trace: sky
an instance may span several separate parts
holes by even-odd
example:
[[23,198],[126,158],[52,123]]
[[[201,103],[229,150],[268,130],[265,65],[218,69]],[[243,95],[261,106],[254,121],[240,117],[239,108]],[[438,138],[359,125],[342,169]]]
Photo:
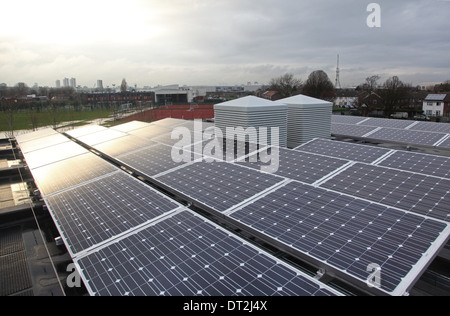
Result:
[[405,82],[415,85],[424,82],[441,82],[450,79],[450,0],[379,0],[380,26],[371,28],[367,25],[368,16],[375,13],[366,10],[372,0],[217,0],[71,0],[2,0],[2,16],[0,20],[0,82],[12,86],[22,81],[29,85],[54,86],[57,79],[76,77],[78,85],[94,87],[99,78],[105,87],[119,86],[124,77],[129,85],[150,86],[171,84],[190,85],[228,85],[254,83],[266,84],[273,78],[290,72],[304,81],[313,70],[324,70],[334,83],[338,53],[340,57],[340,80],[342,86],[356,86],[372,75],[380,75],[380,83],[395,75]]

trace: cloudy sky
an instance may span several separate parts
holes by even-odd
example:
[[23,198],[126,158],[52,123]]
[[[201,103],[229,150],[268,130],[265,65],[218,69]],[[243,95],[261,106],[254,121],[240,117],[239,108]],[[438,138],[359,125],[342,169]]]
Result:
[[76,77],[79,85],[93,87],[98,79],[102,79],[105,86],[119,85],[123,77],[131,85],[185,84],[198,85],[240,84],[250,82],[267,83],[271,78],[290,72],[305,81],[312,71],[320,69],[326,71],[333,82],[335,78],[336,58],[340,53],[341,67],[341,85],[350,86],[363,82],[366,77],[377,74],[384,80],[393,75],[399,76],[401,80],[415,85],[422,82],[436,82],[450,80],[450,0],[377,0],[381,8],[381,28],[367,27],[367,7],[373,0],[147,0],[13,0],[3,0],[0,22],[0,81],[12,86],[18,82],[54,86],[56,79]]

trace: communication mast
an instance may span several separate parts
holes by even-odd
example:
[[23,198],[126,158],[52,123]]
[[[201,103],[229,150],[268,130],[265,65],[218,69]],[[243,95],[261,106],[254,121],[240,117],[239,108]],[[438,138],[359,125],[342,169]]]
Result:
[[341,89],[340,76],[339,59],[339,53],[337,56],[337,62],[336,75],[335,88],[337,89]]

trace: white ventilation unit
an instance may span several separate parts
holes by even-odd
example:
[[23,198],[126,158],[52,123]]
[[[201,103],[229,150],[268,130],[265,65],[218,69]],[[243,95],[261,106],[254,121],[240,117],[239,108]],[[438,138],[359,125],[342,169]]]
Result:
[[315,138],[331,138],[331,127],[332,103],[323,100],[317,99],[302,95],[298,95],[276,101],[288,105],[287,143],[287,147],[294,148]]
[[[248,96],[242,98],[214,105],[215,117],[215,126],[221,129],[226,138],[226,127],[236,128],[240,127],[244,130],[250,127],[254,127],[260,136],[260,127],[267,127],[267,142],[271,145],[271,128],[274,127],[278,128],[279,134],[279,147],[286,147],[287,143],[287,105],[277,102],[271,101],[253,96]],[[245,136],[247,141],[249,141],[248,134],[238,133],[242,136]]]

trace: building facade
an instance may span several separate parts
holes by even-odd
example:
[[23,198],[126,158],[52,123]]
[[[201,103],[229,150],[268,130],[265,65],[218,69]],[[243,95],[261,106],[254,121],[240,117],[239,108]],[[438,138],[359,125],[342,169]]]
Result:
[[444,117],[450,117],[450,94],[429,94],[423,102],[423,113],[429,116]]

